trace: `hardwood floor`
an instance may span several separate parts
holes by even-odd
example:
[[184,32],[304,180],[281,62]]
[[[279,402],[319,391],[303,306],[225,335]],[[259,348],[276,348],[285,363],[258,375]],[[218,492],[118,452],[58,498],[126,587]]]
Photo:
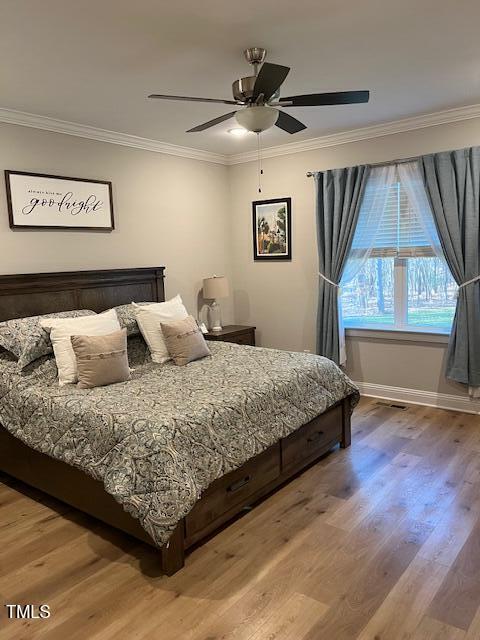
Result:
[[112,639],[209,640],[471,640],[480,639],[480,417],[415,406],[399,411],[364,398],[354,414],[352,448],[334,452],[188,556],[185,569],[169,579],[158,574],[155,551],[53,500],[39,494],[4,478],[0,486],[0,603],[49,604],[50,619],[8,620],[3,605],[0,611],[0,640],[108,640]]

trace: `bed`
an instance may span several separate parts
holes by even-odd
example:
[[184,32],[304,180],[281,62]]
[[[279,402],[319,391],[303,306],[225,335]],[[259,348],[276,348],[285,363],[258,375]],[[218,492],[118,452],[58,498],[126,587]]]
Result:
[[[59,388],[55,381],[56,368],[52,357],[41,358],[19,374],[9,354],[0,352],[0,470],[61,500],[149,544],[159,548],[163,571],[169,576],[184,566],[184,552],[335,447],[350,445],[350,416],[359,394],[353,385],[332,362],[316,356],[219,342],[210,344],[213,355],[182,368],[169,363],[159,366],[151,362],[141,336],[129,339],[129,359],[134,370],[130,382],[92,390],[80,390],[74,385]],[[66,273],[0,276],[0,321],[58,311],[89,309],[97,312],[133,301],[164,301],[164,268],[144,268]]]

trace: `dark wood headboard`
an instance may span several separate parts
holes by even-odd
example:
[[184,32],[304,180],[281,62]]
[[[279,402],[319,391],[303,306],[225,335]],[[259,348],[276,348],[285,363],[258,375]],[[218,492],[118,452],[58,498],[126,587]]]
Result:
[[53,273],[10,275],[0,276],[0,321],[61,311],[68,311],[76,309],[87,309],[100,312],[115,306],[136,301],[164,301],[164,267],[154,267]]

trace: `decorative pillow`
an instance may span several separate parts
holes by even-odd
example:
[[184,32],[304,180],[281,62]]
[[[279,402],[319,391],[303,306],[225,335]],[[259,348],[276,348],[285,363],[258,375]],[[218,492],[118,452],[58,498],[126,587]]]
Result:
[[76,359],[71,342],[71,335],[78,335],[94,336],[105,335],[120,330],[118,318],[114,309],[90,317],[43,320],[41,322],[43,327],[50,330],[50,336],[56,361],[60,386],[71,383],[77,382],[77,370]]
[[211,354],[206,342],[195,320],[192,316],[187,316],[187,318],[167,323],[161,323],[161,327],[169,353],[176,365],[182,366],[187,364],[192,361],[202,358]]
[[30,363],[43,356],[53,352],[53,350],[48,331],[43,328],[40,323],[41,320],[51,318],[72,318],[96,315],[95,312],[88,310],[73,310],[10,320],[0,323],[0,345],[8,351],[15,355],[18,360],[17,367],[19,371],[26,367]]
[[133,303],[135,308],[136,318],[142,334],[149,348],[153,362],[159,363],[163,363],[170,359],[170,357],[161,328],[161,322],[169,322],[186,318],[188,314],[182,302],[182,298],[178,295],[173,298],[163,303],[154,303],[147,306],[138,306]]
[[138,303],[134,303],[122,305],[114,307],[118,317],[121,328],[126,328],[127,332],[127,337],[135,336],[140,334],[140,330],[136,319],[135,306],[146,306],[154,304],[150,302],[140,302]]
[[78,376],[78,387],[84,389],[124,382],[130,378],[130,372],[127,351],[127,329],[123,328],[119,331],[100,336],[81,336],[77,335],[71,336],[71,344],[76,357]]

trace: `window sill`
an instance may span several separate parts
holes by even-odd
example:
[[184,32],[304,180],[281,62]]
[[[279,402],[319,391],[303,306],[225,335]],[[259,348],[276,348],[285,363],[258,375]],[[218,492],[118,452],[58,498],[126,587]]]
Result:
[[449,334],[440,332],[435,332],[430,329],[410,329],[378,328],[380,327],[370,328],[363,327],[361,328],[346,328],[346,334],[347,338],[365,338],[383,341],[387,340],[396,341],[405,341],[421,343],[425,343],[448,344],[449,338]]

